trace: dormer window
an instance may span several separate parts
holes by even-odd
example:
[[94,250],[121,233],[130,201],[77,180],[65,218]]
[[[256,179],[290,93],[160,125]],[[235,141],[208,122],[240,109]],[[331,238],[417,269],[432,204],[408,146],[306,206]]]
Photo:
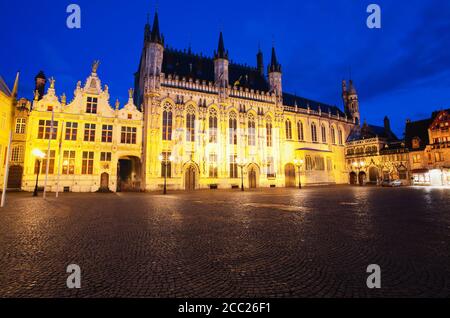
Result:
[[94,97],[87,97],[86,112],[87,113],[96,114],[97,112],[97,110],[98,98]]
[[413,149],[417,149],[420,148],[420,138],[416,137],[412,139],[412,147]]

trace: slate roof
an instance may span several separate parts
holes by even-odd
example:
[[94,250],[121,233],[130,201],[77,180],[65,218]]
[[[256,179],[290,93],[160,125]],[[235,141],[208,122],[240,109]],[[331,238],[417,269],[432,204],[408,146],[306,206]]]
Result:
[[385,129],[385,127],[365,124],[361,127],[355,127],[347,139],[347,142],[349,142],[366,139],[376,138],[376,137],[385,139],[391,142],[398,141],[397,136],[390,130]]
[[[407,122],[405,129],[405,143],[407,148],[413,150],[423,150],[429,142],[428,129],[431,124],[433,120],[432,118],[411,122]],[[417,137],[420,139],[420,147],[415,149],[412,148],[412,140]]]
[[0,91],[1,91],[8,96],[12,96],[10,95],[12,94],[9,88],[1,76],[0,77]]
[[[169,48],[164,49],[162,71],[167,75],[169,75],[182,77],[214,82],[215,78],[214,73],[214,60],[213,58],[195,54],[188,50],[182,51]],[[229,62],[229,84],[232,85],[237,84],[236,86],[267,92],[269,91],[269,86],[265,76],[254,67]]]
[[309,104],[310,109],[318,111],[319,107],[323,113],[327,113],[330,111],[335,116],[338,112],[343,119],[345,117],[345,113],[340,110],[337,106],[333,106],[329,105],[302,97],[288,93],[283,93],[283,105],[295,107],[296,104],[297,107],[307,109]]

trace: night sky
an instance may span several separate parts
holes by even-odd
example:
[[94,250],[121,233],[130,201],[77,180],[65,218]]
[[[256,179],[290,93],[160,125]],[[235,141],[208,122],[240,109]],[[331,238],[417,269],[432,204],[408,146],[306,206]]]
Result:
[[[238,1],[234,0],[218,1],[164,1],[133,0],[127,1],[107,0],[49,0],[36,1],[0,1],[0,18],[2,29],[2,47],[0,51],[0,74],[11,87],[16,71],[21,71],[20,97],[33,98],[34,77],[41,68],[48,77],[55,76],[57,95],[65,92],[70,101],[78,79],[84,82],[90,73],[91,63],[96,59],[102,61],[98,72],[103,84],[109,84],[112,106],[117,97],[123,106],[127,100],[127,89],[133,86],[133,74],[137,69],[143,41],[143,29],[149,12],[152,20],[156,4],[159,12],[161,30],[168,46],[183,49],[191,45],[193,52],[211,56],[217,45],[219,31],[223,29],[225,44],[233,61],[244,64],[255,65],[258,45],[263,49],[266,66],[269,61],[271,45],[275,43],[279,61],[283,67],[283,87],[285,91],[341,107],[341,80],[352,76],[359,94],[361,117],[372,124],[382,125],[384,115],[390,116],[393,129],[401,138],[406,118],[419,119],[430,116],[431,111],[450,107],[450,0],[415,1],[366,0]],[[66,6],[74,2],[82,6],[81,29],[73,30],[66,28]],[[371,3],[378,3],[382,9],[382,26],[380,30],[368,29],[366,8]]]

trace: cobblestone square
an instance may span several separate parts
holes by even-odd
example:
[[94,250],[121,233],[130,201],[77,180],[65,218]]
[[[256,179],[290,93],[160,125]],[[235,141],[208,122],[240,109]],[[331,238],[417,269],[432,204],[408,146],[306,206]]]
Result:
[[[423,188],[386,188],[337,186],[299,189],[262,189],[242,192],[238,190],[210,190],[190,192],[170,192],[165,196],[158,193],[82,194],[64,193],[57,199],[51,193],[46,200],[34,198],[28,193],[8,193],[7,207],[0,211],[0,297],[450,297],[450,190]],[[382,289],[368,289],[366,268],[370,263],[381,266]],[[70,263],[81,266],[81,289],[68,289],[66,268]]]

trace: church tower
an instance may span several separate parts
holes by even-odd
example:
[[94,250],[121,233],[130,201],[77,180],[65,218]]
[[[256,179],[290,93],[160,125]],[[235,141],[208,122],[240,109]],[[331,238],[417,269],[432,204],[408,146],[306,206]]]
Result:
[[262,77],[263,75],[264,77],[264,65],[263,54],[260,48],[258,50],[257,56],[256,54],[257,60],[257,67],[258,71]]
[[356,125],[360,125],[360,119],[359,104],[357,92],[355,88],[352,80],[349,80],[349,86],[347,89],[347,85],[345,79],[342,83],[342,94],[344,105],[345,112],[349,117],[353,119]]
[[228,87],[229,75],[229,68],[228,51],[225,50],[223,35],[220,31],[218,46],[218,50],[214,52],[214,65],[215,83],[217,87],[223,89]]
[[275,49],[276,48],[272,47],[272,51],[271,62],[269,66],[268,67],[268,75],[270,90],[275,93],[276,96],[280,98],[282,97],[282,77],[281,64],[278,63],[276,55]]

